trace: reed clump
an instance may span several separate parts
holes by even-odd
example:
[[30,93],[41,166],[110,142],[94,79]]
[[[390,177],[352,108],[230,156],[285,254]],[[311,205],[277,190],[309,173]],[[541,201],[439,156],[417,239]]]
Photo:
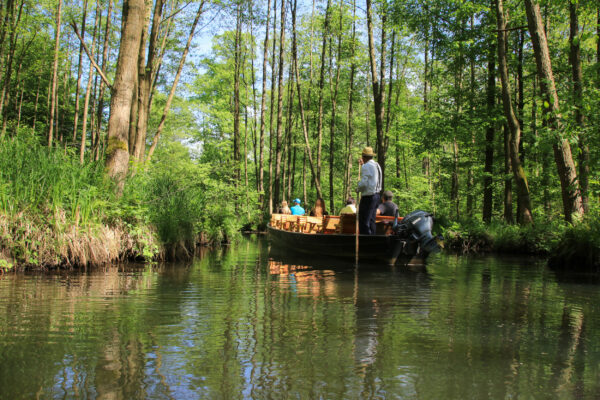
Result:
[[0,253],[4,261],[0,266],[17,265],[22,267],[37,266],[45,267],[98,265],[127,260],[156,260],[163,253],[155,230],[116,197],[110,180],[106,179],[102,163],[93,161],[81,166],[69,149],[57,148],[47,148],[31,137],[13,137],[0,141]]

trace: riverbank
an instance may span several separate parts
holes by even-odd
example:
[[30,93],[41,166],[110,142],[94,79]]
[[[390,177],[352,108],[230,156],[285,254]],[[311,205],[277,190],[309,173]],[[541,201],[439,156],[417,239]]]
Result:
[[445,249],[461,254],[486,253],[532,255],[548,258],[548,265],[554,269],[566,272],[589,272],[600,273],[600,216],[595,212],[590,212],[584,219],[571,225],[561,220],[554,220],[530,226],[524,226],[495,222],[487,225],[473,220],[457,222],[440,227],[444,237]]

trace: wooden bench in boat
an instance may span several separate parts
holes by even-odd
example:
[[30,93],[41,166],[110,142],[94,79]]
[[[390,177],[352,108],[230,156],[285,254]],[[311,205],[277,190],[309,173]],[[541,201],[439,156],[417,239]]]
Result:
[[[343,214],[339,216],[327,216],[321,217],[303,216],[280,214],[272,214],[271,219],[271,226],[280,229],[288,231],[312,234],[318,233],[331,234],[355,234],[356,218],[356,214]],[[394,217],[384,216],[376,216],[376,227],[378,235],[388,235],[392,234],[392,226],[394,221]],[[401,216],[397,221],[401,221]]]

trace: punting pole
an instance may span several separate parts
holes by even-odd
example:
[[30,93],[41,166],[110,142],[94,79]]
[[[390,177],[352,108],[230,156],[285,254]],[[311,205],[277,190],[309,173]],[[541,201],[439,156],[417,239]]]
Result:
[[[355,233],[355,260],[356,264],[358,264],[359,254],[359,213],[360,193],[357,187],[356,206],[356,210]],[[358,181],[356,182],[360,181],[361,175],[361,166],[359,162],[358,165]]]

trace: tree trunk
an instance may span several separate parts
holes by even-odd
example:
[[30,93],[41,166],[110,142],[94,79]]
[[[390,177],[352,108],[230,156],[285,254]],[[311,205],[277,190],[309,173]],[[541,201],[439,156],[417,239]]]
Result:
[[283,163],[282,185],[281,200],[290,200],[288,195],[286,199],[286,192],[289,187],[288,182],[290,174],[291,162],[291,150],[292,144],[291,140],[293,120],[293,105],[294,97],[293,83],[293,72],[291,66],[288,71],[288,84],[287,107],[287,113],[285,123],[285,130],[283,142],[285,143],[282,155],[286,159]]
[[369,52],[374,108],[375,112],[376,132],[376,147],[377,159],[380,165],[382,172],[382,188],[385,181],[385,157],[386,155],[384,131],[384,122],[385,108],[384,104],[385,100],[385,94],[383,78],[385,72],[383,67],[385,58],[385,46],[386,42],[385,37],[386,33],[385,28],[385,10],[382,16],[382,50],[380,68],[381,66],[380,78],[377,73],[375,48],[373,31],[372,0],[366,0],[367,10],[367,25]]
[[545,103],[544,111],[548,120],[548,126],[555,135],[555,141],[553,145],[554,155],[561,184],[561,189],[563,204],[563,210],[565,218],[570,223],[573,213],[579,214],[583,213],[581,197],[578,189],[577,176],[569,142],[559,136],[563,126],[560,117],[559,101],[552,70],[548,47],[539,6],[534,0],[525,0],[525,4],[529,29],[536,61],[541,90]]
[[356,63],[355,54],[356,50],[355,46],[356,28],[356,0],[353,0],[352,6],[353,8],[353,20],[351,41],[352,45],[351,52],[351,60],[350,75],[348,93],[347,129],[347,149],[346,162],[347,168],[345,176],[345,184],[342,201],[344,205],[346,200],[351,194],[352,176],[352,153],[354,142],[353,106],[354,88],[354,83],[356,68]]
[[[338,93],[340,75],[341,65],[341,56],[343,24],[343,3],[340,3],[340,20],[338,40],[338,45],[336,59],[336,74],[331,107],[330,136],[329,163],[329,193],[330,209],[333,213],[334,207],[334,159],[335,143],[334,139],[335,135],[337,99]],[[330,53],[330,75],[331,75],[331,60],[332,58]],[[330,77],[330,92],[331,90],[331,76]],[[330,47],[330,51],[331,53],[331,45]]]
[[277,39],[276,41],[277,23],[277,0],[275,0],[273,3],[274,14],[273,12],[273,42],[272,47],[271,70],[271,87],[270,106],[269,129],[269,207],[269,213],[273,214],[273,185],[274,181],[273,168],[274,163],[273,162],[273,121],[275,97],[276,81],[276,47]]
[[[80,164],[83,165],[84,161],[84,157],[86,145],[87,127],[87,123],[89,112],[89,106],[92,86],[92,82],[94,74],[94,66],[90,63],[86,88],[83,111],[82,126],[82,130],[80,146]],[[98,26],[99,26],[101,10],[100,7],[100,1],[97,1],[97,5],[92,39],[91,52],[93,54],[95,50]]]
[[271,4],[271,0],[267,0],[267,17],[265,25],[265,35],[263,51],[262,85],[260,121],[259,160],[258,161],[259,165],[258,182],[259,202],[261,206],[261,209],[264,209],[264,161],[265,129],[265,117],[267,81],[267,67],[268,51],[269,29],[270,14]]
[[519,30],[517,57],[517,111],[516,116],[521,128],[521,137],[519,141],[519,156],[522,165],[525,165],[524,138],[523,128],[524,124],[523,122],[524,112],[524,89],[523,66],[524,34],[523,30]]
[[148,120],[151,105],[150,100],[152,89],[152,85],[154,74],[158,67],[156,57],[159,32],[159,28],[161,23],[165,0],[156,0],[152,20],[152,24],[148,44],[148,54],[146,58],[145,50],[146,42],[144,32],[140,48],[140,55],[138,59],[138,72],[137,121],[131,121],[136,123],[136,132],[132,154],[135,160],[143,163],[146,147]]
[[[77,139],[77,133],[79,117],[80,105],[80,89],[81,85],[83,62],[82,64],[84,50],[83,47],[83,42],[81,42],[79,48],[78,65],[77,78],[75,98],[75,105],[73,127],[73,142],[75,143]],[[86,25],[87,11],[87,7],[88,1],[84,0],[83,7],[83,11],[81,29],[81,38],[85,40]]]
[[[2,129],[0,135],[1,139],[5,134],[6,130],[8,107],[10,100],[11,79],[13,70],[14,57],[17,45],[17,29],[21,19],[24,3],[22,0],[17,13],[15,13],[13,0],[9,3],[10,9],[10,24],[9,28],[10,32],[8,53],[5,58],[4,64],[5,70],[3,78],[3,83],[0,98],[0,115],[2,118]],[[17,77],[16,82],[19,82],[18,76],[20,72],[17,72]],[[19,62],[19,71],[22,65]]]
[[329,36],[330,6],[332,0],[327,0],[327,1],[323,31],[323,37],[321,53],[321,62],[319,84],[318,114],[317,135],[318,139],[317,146],[317,180],[321,182],[322,160],[322,148],[323,126],[323,109],[324,87],[326,56],[327,40]]
[[145,9],[145,0],[123,0],[123,21],[120,40],[119,54],[117,62],[110,107],[110,114],[108,122],[108,142],[106,166],[108,175],[117,182],[117,190],[121,193],[128,168],[129,157],[128,144],[128,135],[133,92],[134,88],[133,82],[137,71],[137,60],[142,32]]
[[505,148],[508,153],[514,178],[517,188],[518,213],[517,218],[518,222],[522,224],[530,224],[533,222],[529,189],[526,176],[519,157],[519,141],[521,134],[521,128],[512,106],[511,93],[506,56],[506,29],[504,17],[503,4],[503,0],[497,0],[498,53],[499,69],[502,86],[502,96],[504,112],[508,128],[508,139]]
[[62,9],[63,0],[58,0],[56,19],[55,39],[54,54],[53,68],[51,86],[51,92],[49,125],[48,140],[48,147],[51,147],[53,143],[55,111],[57,93],[58,67],[58,61],[60,40]]
[[[493,172],[495,127],[496,125],[494,111],[496,99],[495,86],[496,77],[495,72],[495,46],[489,43],[486,97],[487,111],[487,124],[486,133],[484,173],[483,188],[483,198],[482,221],[490,224],[493,210]],[[491,0],[490,15],[493,15],[495,8],[495,0]]]
[[504,218],[505,222],[509,224],[513,224],[514,222],[512,206],[512,180],[509,176],[512,170],[510,160],[510,135],[508,127],[505,123],[503,126],[504,139],[503,144],[504,142]]
[[423,89],[423,106],[424,112],[428,112],[428,97],[429,75],[428,67],[429,65],[429,34],[430,24],[429,17],[430,19],[428,6],[427,4],[425,10],[426,14],[425,39],[424,50],[424,60]]
[[[92,145],[94,146],[95,160],[99,161],[99,149],[100,135],[104,109],[104,93],[106,85],[101,79],[98,99],[96,121],[96,142]],[[109,0],[104,34],[104,38],[102,58],[102,70],[106,72],[108,55],[108,44],[110,33],[111,19],[112,5],[113,1]]]
[[40,80],[38,80],[37,84],[36,95],[34,105],[34,113],[32,125],[32,134],[35,134],[35,130],[37,119],[37,115],[39,100]]
[[588,202],[589,170],[589,160],[590,162],[589,148],[586,135],[584,131],[584,115],[582,109],[582,84],[583,80],[580,51],[580,41],[578,21],[578,2],[571,0],[569,2],[570,26],[570,34],[569,38],[570,48],[569,60],[571,65],[573,86],[574,112],[575,122],[579,131],[579,182],[581,193],[583,212],[587,212],[589,207]]
[[234,173],[234,177],[236,188],[240,180],[240,109],[240,85],[241,63],[241,35],[242,17],[241,4],[238,3],[236,17],[235,43],[234,66],[234,88],[233,99],[234,103],[233,118],[233,151]]
[[277,109],[276,158],[275,169],[274,192],[274,202],[278,205],[280,201],[280,188],[281,156],[283,121],[283,93],[284,89],[283,84],[285,47],[285,10],[286,12],[285,0],[281,0],[280,14],[280,35],[278,79],[278,92]]

